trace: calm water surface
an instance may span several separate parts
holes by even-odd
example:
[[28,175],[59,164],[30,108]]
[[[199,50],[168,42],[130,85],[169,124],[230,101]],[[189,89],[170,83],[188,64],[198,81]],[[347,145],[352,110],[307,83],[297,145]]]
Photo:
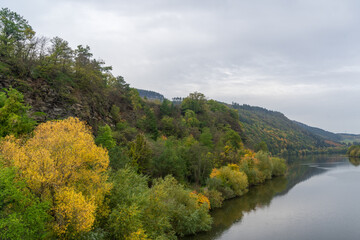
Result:
[[273,240],[292,239],[296,240],[319,239],[360,239],[360,173],[359,160],[352,159],[342,156],[311,156],[313,157],[288,159],[290,167],[287,177],[273,179],[260,186],[253,188],[243,197],[225,201],[223,207],[212,212],[214,222],[212,231],[185,238],[189,240],[215,239],[228,240],[243,239],[248,240],[259,239]]

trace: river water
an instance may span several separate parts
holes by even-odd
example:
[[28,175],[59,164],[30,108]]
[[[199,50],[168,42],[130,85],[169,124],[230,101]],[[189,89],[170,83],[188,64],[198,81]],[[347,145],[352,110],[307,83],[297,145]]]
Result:
[[289,158],[289,171],[286,177],[277,178],[267,181],[264,185],[253,187],[245,196],[226,201],[221,209],[217,209],[212,212],[214,223],[211,231],[184,238],[188,240],[201,240],[205,239],[232,240],[238,239],[251,240],[290,240],[337,239],[345,240],[360,239],[360,168],[358,159],[350,159],[344,156],[332,155],[328,156],[315,156],[300,158]]

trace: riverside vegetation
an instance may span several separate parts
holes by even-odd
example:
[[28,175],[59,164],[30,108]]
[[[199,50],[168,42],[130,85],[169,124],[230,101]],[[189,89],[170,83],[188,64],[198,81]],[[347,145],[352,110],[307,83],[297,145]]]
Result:
[[[267,142],[254,140],[239,120],[239,111],[229,106],[207,98],[201,93],[195,92],[176,104],[164,98],[163,102],[140,98],[138,91],[130,87],[121,76],[113,76],[110,68],[101,60],[94,60],[88,46],[80,46],[73,50],[66,41],[58,37],[50,39],[37,37],[26,19],[4,7],[0,12],[0,85],[5,88],[0,94],[0,239],[169,239],[210,229],[212,222],[209,211],[222,205],[223,200],[244,195],[251,186],[260,184],[273,177],[286,174],[287,168],[284,160],[273,156],[268,151]],[[251,144],[247,146],[247,139],[252,139]]]
[[360,145],[353,145],[351,146],[350,146],[347,152],[347,154],[349,157],[353,157],[358,158],[360,157]]

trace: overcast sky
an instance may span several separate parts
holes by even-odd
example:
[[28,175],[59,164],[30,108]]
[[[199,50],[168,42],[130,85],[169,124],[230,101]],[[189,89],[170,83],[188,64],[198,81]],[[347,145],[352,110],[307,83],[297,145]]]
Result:
[[254,105],[282,112],[289,118],[313,126],[336,132],[360,133],[360,40],[360,0],[250,0],[246,1],[206,0],[101,0],[1,0],[0,7],[7,7],[23,16],[40,36],[54,37],[58,36],[68,41],[73,48],[79,45],[89,45],[94,56],[113,66],[113,75],[121,75],[133,87],[157,91],[170,99],[177,96],[186,96],[191,92],[198,91],[203,93],[210,99]]

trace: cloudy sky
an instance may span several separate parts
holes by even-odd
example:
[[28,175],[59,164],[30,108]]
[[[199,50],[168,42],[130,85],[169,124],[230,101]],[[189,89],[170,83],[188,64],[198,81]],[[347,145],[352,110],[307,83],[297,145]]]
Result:
[[7,7],[25,17],[39,36],[53,37],[58,36],[68,41],[73,48],[80,44],[89,45],[95,57],[104,60],[108,65],[112,65],[114,75],[121,75],[133,87],[156,91],[161,93],[170,99],[176,96],[186,96],[191,92],[198,91],[203,93],[209,98],[227,102],[235,102],[255,105],[282,112],[291,119],[335,132],[360,133],[360,78],[360,1],[354,0],[199,0],[60,0],[1,0],[0,7]]

